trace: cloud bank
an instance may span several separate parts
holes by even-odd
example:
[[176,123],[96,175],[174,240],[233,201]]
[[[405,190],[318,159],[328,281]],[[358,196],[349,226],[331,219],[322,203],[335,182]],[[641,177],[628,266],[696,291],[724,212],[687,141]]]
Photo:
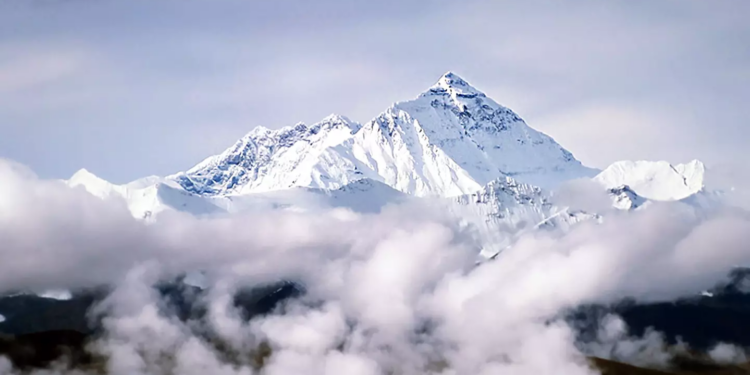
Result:
[[[71,189],[59,181],[41,180],[22,165],[3,160],[0,165],[0,254],[6,261],[0,263],[0,286],[3,292],[112,285],[114,289],[93,313],[103,316],[104,334],[90,349],[108,357],[108,371],[113,374],[354,374],[595,374],[585,356],[605,352],[649,363],[663,363],[668,357],[658,335],[630,339],[617,319],[604,323],[598,348],[581,349],[574,329],[560,317],[565,311],[585,303],[609,303],[628,297],[641,301],[662,301],[699,293],[726,277],[729,268],[750,262],[750,217],[738,211],[721,211],[706,217],[687,214],[678,204],[656,204],[644,211],[608,216],[602,224],[582,223],[565,235],[531,234],[493,260],[475,267],[476,250],[453,219],[407,206],[388,207],[379,214],[362,215],[343,210],[312,214],[275,211],[214,218],[197,218],[177,213],[166,214],[150,225],[132,218],[122,201],[97,199],[81,189]],[[159,282],[198,269],[206,272],[210,284],[200,302],[207,312],[203,319],[182,321],[168,309],[153,287]],[[233,296],[241,287],[273,284],[284,279],[304,285],[305,295],[287,302],[273,313],[245,321],[233,303]],[[738,349],[719,345],[710,354],[720,362],[744,358]]]

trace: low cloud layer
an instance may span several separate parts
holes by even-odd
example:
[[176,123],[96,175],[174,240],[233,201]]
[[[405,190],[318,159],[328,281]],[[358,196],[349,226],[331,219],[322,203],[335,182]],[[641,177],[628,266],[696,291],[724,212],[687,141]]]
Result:
[[[108,357],[111,374],[211,373],[228,374],[451,374],[593,374],[587,354],[614,353],[656,364],[665,356],[658,337],[629,338],[615,319],[603,326],[598,349],[582,350],[573,329],[559,317],[562,312],[584,303],[609,303],[629,296],[640,301],[661,301],[696,294],[725,278],[730,267],[749,263],[750,217],[734,211],[719,212],[706,217],[688,214],[680,204],[656,204],[643,211],[608,215],[602,224],[582,223],[565,235],[530,234],[493,260],[475,268],[476,249],[452,219],[406,206],[389,207],[377,215],[360,215],[342,209],[313,214],[275,211],[207,219],[169,212],[150,225],[132,218],[123,202],[102,200],[56,181],[40,180],[25,167],[5,160],[0,163],[0,240],[4,262],[0,263],[1,291],[77,288],[107,284],[115,288],[95,311],[103,315],[104,336],[91,349]],[[201,303],[208,309],[204,320],[183,322],[168,313],[152,285],[162,280],[197,269],[206,271],[210,285]],[[307,293],[272,314],[244,322],[232,302],[233,293],[243,286],[268,284],[284,280],[303,284]],[[719,346],[710,353],[719,361],[734,361],[742,355],[736,348]],[[259,368],[257,352],[266,344],[271,353]],[[217,339],[235,354],[229,358],[215,349]]]

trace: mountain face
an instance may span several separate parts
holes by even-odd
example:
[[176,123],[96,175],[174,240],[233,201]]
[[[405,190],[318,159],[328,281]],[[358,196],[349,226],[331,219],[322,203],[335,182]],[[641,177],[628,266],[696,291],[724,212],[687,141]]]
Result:
[[701,191],[704,186],[705,166],[699,160],[694,160],[688,163],[673,165],[664,161],[622,161],[614,163],[593,178],[609,190],[626,185],[634,192],[642,197],[649,199],[667,201],[681,200]]
[[607,189],[613,201],[613,207],[622,210],[633,210],[644,206],[650,201],[640,196],[627,185],[623,185],[615,188]]
[[98,197],[124,199],[133,215],[138,219],[154,220],[161,211],[174,210],[201,216],[230,214],[247,211],[280,210],[315,211],[341,207],[360,213],[376,213],[388,205],[414,200],[433,204],[457,218],[485,257],[493,256],[514,243],[522,234],[538,230],[565,232],[572,226],[585,221],[601,223],[606,212],[588,212],[556,203],[555,186],[570,179],[593,177],[611,197],[613,208],[627,211],[644,208],[654,201],[679,201],[685,204],[686,214],[699,214],[717,205],[718,197],[703,190],[704,166],[698,161],[675,165],[666,162],[626,161],[615,163],[594,177],[595,170],[585,167],[551,138],[529,127],[516,113],[500,105],[453,73],[446,73],[436,84],[414,99],[394,104],[363,126],[342,116],[332,115],[313,125],[300,124],[275,130],[257,127],[222,153],[209,157],[189,170],[163,178],[152,176],[123,185],[113,185],[82,169],[66,182],[72,186],[81,186]]
[[148,177],[123,185],[115,185],[98,177],[83,168],[75,173],[66,183],[72,187],[81,187],[87,190],[91,194],[103,199],[123,199],[134,217],[141,219],[149,219],[160,212],[166,210],[174,210],[187,212],[197,215],[215,214],[223,212],[222,208],[209,199],[187,192],[177,185],[167,180],[153,177]]
[[467,228],[481,248],[480,255],[486,258],[493,256],[511,245],[519,234],[533,229],[538,224],[555,213],[559,208],[553,205],[550,193],[536,186],[520,183],[509,177],[501,177],[490,182],[476,192],[451,198],[445,198],[441,203],[446,205],[446,210],[456,217],[461,218],[462,224]]
[[369,122],[361,126],[341,116],[333,115],[312,126],[301,124],[276,130],[256,128],[223,153],[210,157],[187,171],[168,177],[187,191],[203,195],[227,195],[253,193],[299,187],[335,189],[364,178],[378,181],[410,195],[446,197],[474,193],[495,178],[512,177],[518,181],[551,188],[568,179],[593,176],[596,171],[585,167],[551,138],[531,128],[513,111],[500,105],[453,73],[446,73],[430,88],[415,99],[395,104]]
[[350,162],[340,157],[334,148],[350,138],[359,129],[359,125],[341,116],[333,115],[309,127],[304,124],[273,130],[260,127],[253,130],[224,152],[206,159],[186,172],[179,173],[167,178],[176,182],[189,192],[204,195],[223,195],[270,191],[298,187],[338,188],[350,182],[363,178],[362,173],[350,172]]

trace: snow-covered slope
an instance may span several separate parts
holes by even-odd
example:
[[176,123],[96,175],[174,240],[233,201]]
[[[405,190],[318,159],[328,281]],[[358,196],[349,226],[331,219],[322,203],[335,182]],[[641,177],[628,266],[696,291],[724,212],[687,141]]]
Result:
[[567,231],[577,223],[594,219],[600,222],[601,216],[595,213],[589,213],[573,208],[554,204],[554,193],[533,185],[518,182],[508,176],[492,181],[476,193],[450,198],[445,198],[443,202],[450,213],[461,220],[465,226],[472,229],[472,234],[482,249],[481,255],[486,258],[491,257],[510,246],[522,235],[539,229],[550,230]]
[[620,161],[611,165],[593,179],[600,183],[608,189],[612,189],[627,185],[637,194],[648,199],[666,201],[683,199],[702,190],[704,185],[705,166],[700,161],[694,160],[688,163],[673,165],[664,161]]
[[557,212],[556,212],[546,219],[535,226],[535,229],[552,230],[558,230],[564,233],[568,231],[573,225],[584,222],[593,221],[600,223],[604,220],[601,215],[594,213],[590,213],[580,210],[565,208]]
[[628,186],[626,184],[615,188],[608,189],[610,195],[613,201],[613,207],[622,210],[634,210],[645,206],[649,201],[639,195]]
[[221,195],[255,193],[298,187],[335,189],[364,178],[382,182],[401,192],[416,196],[457,196],[474,192],[498,177],[512,176],[516,180],[550,188],[570,178],[593,176],[596,171],[584,166],[551,138],[531,128],[514,112],[500,105],[453,73],[446,73],[436,84],[413,100],[397,103],[363,126],[340,116],[333,115],[310,127],[302,124],[277,130],[257,128],[221,154],[210,157],[189,170],[169,177],[189,192],[205,195]]
[[393,189],[382,183],[368,179],[363,179],[352,182],[337,189],[330,190],[326,189],[298,187],[268,192],[223,196],[206,197],[229,213],[235,213],[251,211],[262,211],[268,209],[282,209],[298,211],[315,211],[336,208],[346,208],[359,213],[376,213],[389,204],[399,204],[411,198],[407,195]]
[[467,217],[477,214],[489,225],[494,228],[504,227],[511,231],[515,231],[533,226],[548,217],[553,206],[549,199],[550,194],[538,187],[532,185],[520,183],[509,177],[503,177],[490,182],[480,190],[474,193],[456,197],[449,200],[456,203],[453,212],[460,217]]
[[125,185],[116,185],[99,178],[87,170],[83,169],[75,173],[66,183],[72,187],[82,187],[92,194],[104,199],[122,199],[130,210],[134,217],[145,219],[150,218],[162,211],[170,209],[182,211],[197,215],[213,214],[225,212],[210,199],[187,192],[180,187],[160,179],[151,177],[134,181]]
[[84,187],[87,191],[93,195],[103,199],[108,198],[113,196],[120,197],[125,194],[126,188],[122,186],[116,185],[102,179],[85,169],[80,169],[66,182],[70,187],[80,186]]
[[338,208],[347,208],[360,213],[376,213],[389,204],[396,204],[406,201],[410,197],[380,182],[367,179],[358,180],[333,190],[300,187],[260,193],[221,196],[196,194],[185,190],[171,182],[152,178],[138,180],[124,185],[116,185],[108,182],[85,170],[80,170],[66,182],[70,187],[83,187],[92,194],[103,199],[122,199],[135,218],[142,219],[152,219],[165,210],[175,210],[198,216],[228,214],[252,211],[261,211],[271,209],[284,209],[310,211]]
[[324,196],[329,206],[333,207],[348,208],[356,212],[365,213],[378,213],[383,207],[393,204],[399,204],[408,201],[411,197],[390,187],[380,182],[369,179],[363,179],[355,181],[335,190],[315,189],[313,192]]
[[566,150],[549,137],[531,128],[513,111],[500,105],[456,75],[449,72],[440,78],[436,84],[414,100],[397,103],[363,127],[356,135],[353,150],[354,155],[381,176],[385,182],[398,190],[419,196],[437,195],[442,196],[454,196],[472,193],[499,177],[509,176],[520,182],[551,188],[568,179],[593,175],[592,170],[583,166]]
[[478,245],[482,249],[480,255],[486,258],[495,255],[512,244],[519,233],[534,227],[538,223],[550,216],[553,207],[549,200],[550,194],[538,187],[518,182],[509,177],[503,177],[492,181],[476,192],[451,198],[445,198],[442,203],[446,205],[448,212],[462,221],[467,228],[471,228],[471,233]]
[[294,187],[304,187],[337,188],[364,177],[352,167],[351,162],[336,152],[335,147],[347,140],[359,129],[359,125],[342,116],[332,115],[309,127],[304,124],[272,130],[261,127],[256,128],[219,155],[211,156],[186,172],[178,173],[167,178],[177,182],[187,191],[204,195],[222,195],[272,191]]

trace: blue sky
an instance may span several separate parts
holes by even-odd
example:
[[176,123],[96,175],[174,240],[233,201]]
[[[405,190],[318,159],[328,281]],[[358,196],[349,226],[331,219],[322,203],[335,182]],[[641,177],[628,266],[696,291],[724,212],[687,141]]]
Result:
[[395,101],[412,98],[434,83],[442,73],[451,69],[502,104],[514,109],[532,126],[549,134],[585,163],[599,168],[619,159],[665,159],[677,163],[697,157],[712,165],[744,159],[750,136],[750,26],[745,19],[750,10],[750,1],[652,0],[486,1],[282,1],[4,0],[0,3],[0,155],[28,165],[43,177],[66,178],[82,166],[113,182],[124,182],[147,175],[163,175],[186,169],[210,154],[221,151],[258,124],[273,128],[303,122],[312,123],[334,112],[365,123]]

